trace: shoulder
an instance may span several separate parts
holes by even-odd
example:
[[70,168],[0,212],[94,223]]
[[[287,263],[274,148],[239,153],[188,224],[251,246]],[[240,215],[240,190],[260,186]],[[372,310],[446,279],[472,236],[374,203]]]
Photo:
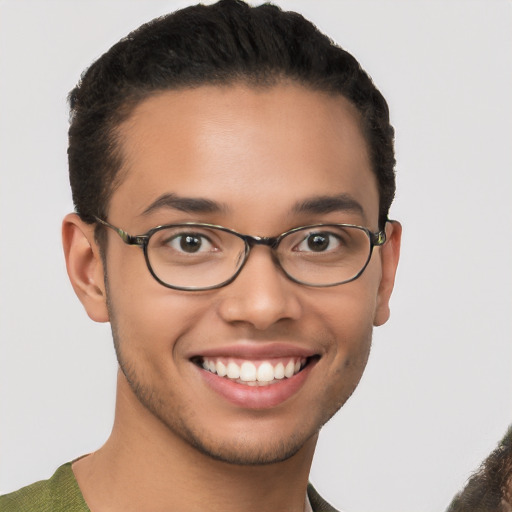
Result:
[[334,508],[320,496],[311,483],[309,483],[307,491],[308,497],[310,501],[313,512],[341,512]]
[[22,488],[12,493],[0,496],[0,511],[5,512],[90,512],[83,498],[73,474],[71,467],[71,463],[67,463],[57,469],[53,476],[47,480],[37,482]]

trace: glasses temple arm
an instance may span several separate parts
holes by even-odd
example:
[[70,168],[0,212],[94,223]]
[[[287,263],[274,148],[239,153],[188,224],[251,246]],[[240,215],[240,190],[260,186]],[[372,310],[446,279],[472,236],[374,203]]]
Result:
[[145,236],[134,236],[102,219],[98,217],[94,216],[95,220],[99,223],[115,231],[127,245],[136,245],[140,246],[144,244]]

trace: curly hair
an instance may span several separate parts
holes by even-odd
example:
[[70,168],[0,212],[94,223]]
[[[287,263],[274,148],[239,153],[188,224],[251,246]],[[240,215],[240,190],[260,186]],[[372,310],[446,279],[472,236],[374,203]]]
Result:
[[70,118],[68,158],[70,179],[75,210],[85,222],[94,223],[94,216],[106,218],[110,197],[122,178],[119,174],[122,164],[118,128],[140,102],[157,92],[210,85],[224,85],[242,83],[255,87],[267,87],[288,79],[311,89],[343,96],[354,104],[359,111],[379,192],[379,225],[384,226],[395,191],[394,131],[390,123],[387,103],[372,81],[353,56],[335,44],[311,23],[295,12],[283,12],[279,7],[268,4],[252,7],[239,0],[222,0],[215,4],[191,6],[146,23],[118,42],[84,72],[78,85],[69,94]]
[[446,512],[512,512],[512,425],[498,446],[481,465],[477,472],[469,479],[465,488],[453,500]]

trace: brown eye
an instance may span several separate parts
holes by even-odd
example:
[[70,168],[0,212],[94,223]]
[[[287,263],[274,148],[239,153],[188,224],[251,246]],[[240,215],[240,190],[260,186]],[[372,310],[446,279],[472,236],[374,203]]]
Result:
[[185,236],[180,236],[180,248],[186,252],[198,252],[201,248],[202,242],[200,238],[196,236],[190,235]]
[[171,238],[167,243],[168,246],[180,252],[190,253],[191,254],[212,251],[213,247],[210,241],[205,236],[192,233],[180,233]]
[[316,234],[308,237],[307,242],[308,247],[313,251],[317,252],[319,251],[323,251],[327,249],[329,245],[329,240],[328,236],[324,236],[323,234]]
[[332,233],[326,232],[309,233],[297,247],[296,250],[303,252],[324,252],[329,250],[333,250],[339,247],[340,243],[339,238]]

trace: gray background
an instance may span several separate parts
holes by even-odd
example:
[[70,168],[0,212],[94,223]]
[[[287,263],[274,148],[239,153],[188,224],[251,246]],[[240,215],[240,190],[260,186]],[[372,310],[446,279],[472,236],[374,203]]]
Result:
[[[376,330],[371,360],[359,388],[337,417],[324,428],[310,478],[330,502],[351,512],[441,511],[512,422],[512,260],[512,98],[512,2],[504,0],[377,0],[281,0],[281,6],[302,12],[362,62],[390,103],[397,141],[398,196],[391,213],[404,224],[403,249],[390,323]],[[108,325],[93,324],[86,316],[67,281],[60,242],[60,220],[72,208],[66,173],[67,94],[85,67],[130,30],[149,19],[190,3],[185,1],[52,1],[0,0],[0,490],[5,492],[50,475],[59,464],[99,447],[109,434],[113,415],[116,364]]]

